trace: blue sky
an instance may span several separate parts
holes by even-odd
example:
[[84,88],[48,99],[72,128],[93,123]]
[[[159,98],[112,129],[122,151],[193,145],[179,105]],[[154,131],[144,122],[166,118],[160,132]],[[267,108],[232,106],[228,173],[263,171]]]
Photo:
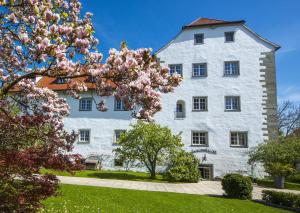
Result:
[[121,41],[126,41],[130,48],[151,47],[156,50],[165,44],[180,31],[181,27],[199,17],[203,17],[227,20],[237,20],[244,19],[249,27],[262,36],[273,42],[280,44],[282,48],[277,53],[277,71],[278,93],[279,101],[287,99],[300,104],[300,0],[209,0],[207,1],[201,0],[114,0],[110,1],[94,0],[82,0],[84,11],[91,11],[94,15],[93,20],[96,31],[96,36],[100,41],[100,50],[105,56],[111,47],[118,48]]

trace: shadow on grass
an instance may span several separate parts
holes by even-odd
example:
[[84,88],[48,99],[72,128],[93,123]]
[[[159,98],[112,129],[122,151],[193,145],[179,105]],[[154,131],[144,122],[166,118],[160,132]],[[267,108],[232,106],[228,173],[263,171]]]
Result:
[[103,179],[107,179],[124,180],[141,181],[166,182],[168,181],[164,180],[163,179],[163,178],[158,176],[156,179],[152,179],[145,173],[138,173],[120,172],[108,172],[110,171],[105,172],[101,171],[102,172],[96,172],[96,171],[87,174],[87,177],[98,178]]

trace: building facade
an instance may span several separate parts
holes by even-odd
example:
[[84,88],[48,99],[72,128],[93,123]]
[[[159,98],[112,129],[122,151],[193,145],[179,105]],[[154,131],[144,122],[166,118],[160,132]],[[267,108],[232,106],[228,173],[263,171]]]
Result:
[[[161,65],[168,66],[171,74],[176,73],[182,75],[183,80],[180,86],[175,89],[174,93],[164,94],[162,100],[163,109],[155,115],[155,121],[163,126],[167,126],[176,134],[181,132],[185,150],[195,153],[201,162],[199,168],[203,177],[208,179],[222,176],[230,172],[259,176],[263,176],[263,170],[259,168],[251,168],[247,163],[249,151],[260,143],[277,136],[277,123],[276,110],[277,106],[275,60],[275,52],[279,46],[261,37],[245,26],[245,21],[235,21],[231,22],[201,18],[184,27],[178,35],[156,53]],[[71,108],[71,115],[65,119],[65,127],[69,130],[79,131],[79,138],[73,151],[87,157],[91,155],[105,155],[104,168],[109,169],[122,169],[123,165],[116,157],[112,150],[117,146],[116,141],[121,132],[126,130],[135,121],[131,116],[131,112],[125,110],[122,102],[110,97],[105,99],[110,111],[104,112],[98,111],[93,100],[99,100],[94,91],[90,90],[84,94],[79,101],[66,95],[62,88],[59,93],[66,98]]]

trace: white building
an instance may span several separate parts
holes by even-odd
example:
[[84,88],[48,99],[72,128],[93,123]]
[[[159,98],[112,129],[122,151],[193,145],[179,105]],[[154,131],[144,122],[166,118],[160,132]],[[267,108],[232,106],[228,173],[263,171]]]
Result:
[[[277,126],[276,109],[277,105],[276,94],[275,51],[281,47],[261,37],[245,26],[245,21],[235,21],[231,22],[201,18],[182,28],[177,36],[157,52],[157,56],[161,64],[170,67],[170,73],[177,72],[183,76],[183,80],[180,86],[172,93],[163,95],[163,110],[155,115],[155,121],[163,126],[168,126],[175,133],[182,132],[182,141],[185,145],[185,149],[194,153],[203,162],[199,165],[203,178],[219,177],[230,172],[238,172],[244,174],[262,175],[262,170],[258,168],[251,168],[247,163],[249,150],[265,140],[277,136]],[[83,98],[79,101],[65,95],[63,84],[59,85],[59,81],[52,82],[44,78],[40,83],[54,89],[59,90],[61,95],[66,97],[71,107],[71,115],[64,121],[67,129],[80,131],[79,139],[75,146],[74,152],[87,156],[91,154],[106,154],[110,156],[105,162],[105,168],[110,169],[121,169],[120,162],[116,159],[112,151],[116,146],[115,142],[120,132],[129,128],[130,123],[134,122],[129,111],[124,111],[121,102],[116,101],[111,97],[107,98],[108,112],[98,112],[92,98],[99,99],[93,90],[83,94]]]

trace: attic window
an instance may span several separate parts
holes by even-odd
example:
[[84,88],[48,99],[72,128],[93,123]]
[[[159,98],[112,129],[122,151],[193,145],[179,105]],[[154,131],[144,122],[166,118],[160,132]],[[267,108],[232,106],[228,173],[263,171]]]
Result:
[[204,34],[194,34],[194,42],[195,46],[197,44],[203,44],[204,42]]
[[224,36],[225,34],[225,42],[234,42],[234,32],[225,32]]
[[57,78],[55,83],[60,84],[65,84],[66,83],[66,79],[65,78],[61,78],[59,77]]

